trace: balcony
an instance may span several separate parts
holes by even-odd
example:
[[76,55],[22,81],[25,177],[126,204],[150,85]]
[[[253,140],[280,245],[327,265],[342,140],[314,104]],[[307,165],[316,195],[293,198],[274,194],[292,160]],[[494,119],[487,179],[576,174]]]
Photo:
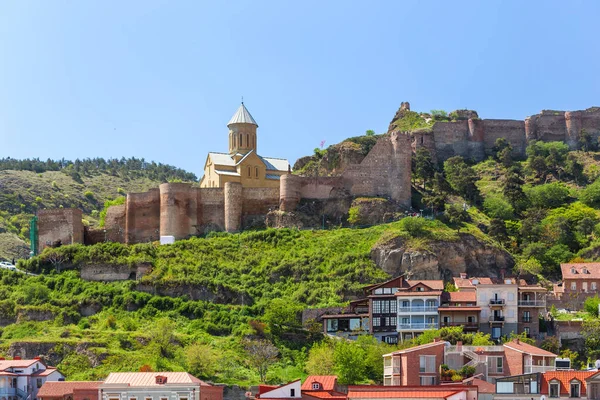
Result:
[[546,305],[546,300],[519,300],[518,302],[518,306],[523,307],[545,307]]
[[556,367],[554,366],[550,366],[530,365],[525,365],[524,368],[524,374],[535,373],[539,372],[542,373],[549,371],[555,371]]
[[468,328],[476,328],[480,325],[476,322],[457,322],[451,321],[445,322],[447,321],[441,321],[439,326],[446,327],[462,326]]
[[490,299],[489,304],[491,306],[498,306],[502,307],[505,306],[505,300],[503,299]]
[[503,316],[491,316],[490,315],[489,320],[490,323],[495,322],[503,323],[505,321],[505,317]]
[[438,311],[438,306],[416,306],[414,307],[399,307],[398,312],[399,313],[437,313]]
[[386,375],[399,374],[401,369],[400,366],[385,366],[384,369],[384,375]]
[[440,325],[436,322],[437,323],[425,323],[399,324],[398,329],[399,330],[419,330],[438,329]]

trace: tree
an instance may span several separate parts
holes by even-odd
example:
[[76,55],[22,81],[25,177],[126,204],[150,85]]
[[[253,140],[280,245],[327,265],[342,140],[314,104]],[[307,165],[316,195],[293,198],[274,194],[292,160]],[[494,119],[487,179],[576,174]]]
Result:
[[595,151],[597,148],[596,144],[594,143],[592,135],[589,133],[584,129],[580,130],[579,143],[580,149],[584,151],[584,152]]
[[464,208],[459,205],[455,204],[450,204],[446,206],[444,215],[449,223],[456,226],[458,232],[460,232],[460,227],[461,229],[463,223],[468,220],[468,213],[464,209]]
[[256,369],[259,376],[260,382],[265,382],[266,374],[270,365],[276,361],[279,353],[277,348],[267,340],[262,339],[258,340],[248,339],[243,339],[243,346],[246,352],[248,362],[252,367]]
[[458,290],[458,288],[451,282],[447,282],[445,286],[444,292],[457,292]]
[[584,166],[578,161],[577,157],[573,154],[569,153],[566,159],[565,172],[571,176],[575,181],[578,185],[580,182],[585,180],[584,170]]
[[513,208],[517,214],[518,213],[527,208],[527,197],[523,191],[522,187],[524,182],[516,168],[512,168],[508,170],[506,175],[506,179],[503,185],[503,192],[504,196]]
[[483,203],[483,207],[487,215],[493,218],[504,220],[508,220],[514,218],[514,210],[511,204],[502,197],[495,195],[488,195]]
[[540,349],[541,348],[552,353],[557,354],[559,353],[560,344],[558,338],[555,336],[547,336],[542,342],[540,345]]
[[210,346],[198,343],[188,346],[185,350],[185,354],[189,372],[194,376],[207,377],[212,377],[215,373],[215,367],[217,364],[218,359],[215,353]]
[[562,183],[554,182],[547,184],[533,186],[527,189],[526,193],[533,207],[544,208],[556,208],[566,203],[570,196],[569,189]]
[[415,157],[415,177],[419,178],[423,180],[423,187],[425,190],[426,183],[434,177],[435,173],[435,167],[430,153],[427,149],[423,147],[419,147],[416,152]]
[[508,141],[504,138],[498,138],[496,141],[494,146],[492,150],[494,152],[496,160],[500,162],[504,167],[509,168],[512,164],[513,160],[512,159],[512,147]]
[[367,130],[365,133],[366,136],[375,136],[375,134],[376,134],[374,130]]
[[497,240],[501,243],[506,243],[508,240],[508,235],[505,222],[501,219],[495,218],[490,221],[490,226],[488,232],[490,236]]
[[590,314],[598,318],[599,312],[600,299],[597,294],[593,297],[589,297],[585,300],[584,305],[584,310]]
[[424,195],[422,199],[423,203],[435,214],[441,210],[443,210],[447,201],[447,198],[445,194],[437,194],[433,195]]
[[150,342],[149,347],[155,350],[158,356],[168,358],[172,357],[177,349],[175,333],[176,323],[167,318],[161,318],[154,322],[154,326],[150,331]]
[[444,172],[447,180],[450,185],[455,191],[466,199],[473,203],[477,202],[479,198],[479,191],[476,186],[477,176],[474,170],[466,164],[463,158],[459,156],[455,156],[450,158],[444,162]]
[[365,358],[366,355],[364,349],[351,342],[343,340],[336,344],[334,352],[335,367],[335,371],[338,377],[338,381],[340,384],[347,385],[357,384],[365,380],[366,371]]
[[328,341],[323,341],[316,344],[310,349],[305,367],[306,373],[310,375],[333,375],[335,365],[334,356],[334,350],[332,344]]
[[301,324],[299,316],[303,308],[300,304],[283,298],[278,298],[270,301],[266,308],[263,319],[268,325],[272,333],[276,335],[279,335],[285,331],[293,330],[301,328]]
[[600,207],[600,180],[597,180],[583,189],[579,196],[579,198],[582,202],[591,207],[598,208]]

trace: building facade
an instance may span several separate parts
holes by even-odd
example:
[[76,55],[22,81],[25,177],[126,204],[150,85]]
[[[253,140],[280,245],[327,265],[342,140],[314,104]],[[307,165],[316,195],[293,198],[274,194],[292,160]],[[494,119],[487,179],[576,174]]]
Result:
[[0,400],[28,400],[35,399],[41,387],[48,381],[53,381],[64,380],[64,377],[56,368],[47,366],[39,358],[31,359],[23,359],[16,357],[12,360],[8,360],[0,359]]
[[481,307],[477,305],[477,295],[475,291],[462,291],[458,292],[447,292],[442,295],[442,303],[439,309],[440,327],[445,327],[462,326],[465,332],[476,332],[479,328]]
[[99,392],[99,386],[102,382],[86,381],[55,381],[50,382],[45,382],[39,391],[37,397],[41,400],[98,400]]

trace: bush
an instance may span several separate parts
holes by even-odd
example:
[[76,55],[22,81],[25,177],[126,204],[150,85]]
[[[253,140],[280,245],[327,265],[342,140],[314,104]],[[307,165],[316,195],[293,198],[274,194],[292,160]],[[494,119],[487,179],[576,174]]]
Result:
[[597,294],[593,297],[589,297],[585,300],[584,305],[584,310],[590,314],[598,318],[599,312],[600,299]]
[[90,200],[94,199],[94,195],[93,192],[92,192],[88,190],[89,191],[85,191],[84,194],[85,197]]
[[404,230],[412,236],[417,237],[424,235],[426,232],[427,220],[421,217],[404,217],[399,223],[400,228]]
[[545,184],[526,188],[525,192],[533,207],[550,209],[548,208],[555,208],[565,204],[569,199],[570,195],[569,190],[563,183],[554,182],[554,183]]
[[510,203],[507,202],[503,196],[493,195],[489,195],[485,200],[483,205],[485,212],[489,217],[504,220],[508,220],[514,218],[514,209]]

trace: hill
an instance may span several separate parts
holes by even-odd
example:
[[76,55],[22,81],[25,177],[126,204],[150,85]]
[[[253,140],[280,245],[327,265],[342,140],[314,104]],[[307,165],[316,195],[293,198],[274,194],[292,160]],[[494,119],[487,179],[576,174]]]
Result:
[[195,175],[168,165],[147,162],[142,159],[91,159],[70,161],[64,160],[55,161],[25,160],[0,159],[0,259],[10,259],[28,256],[29,222],[36,210],[47,208],[74,207],[82,209],[84,213],[85,224],[96,226],[99,222],[100,213],[103,209],[105,201],[123,196],[128,192],[142,192],[170,180],[197,181]]

